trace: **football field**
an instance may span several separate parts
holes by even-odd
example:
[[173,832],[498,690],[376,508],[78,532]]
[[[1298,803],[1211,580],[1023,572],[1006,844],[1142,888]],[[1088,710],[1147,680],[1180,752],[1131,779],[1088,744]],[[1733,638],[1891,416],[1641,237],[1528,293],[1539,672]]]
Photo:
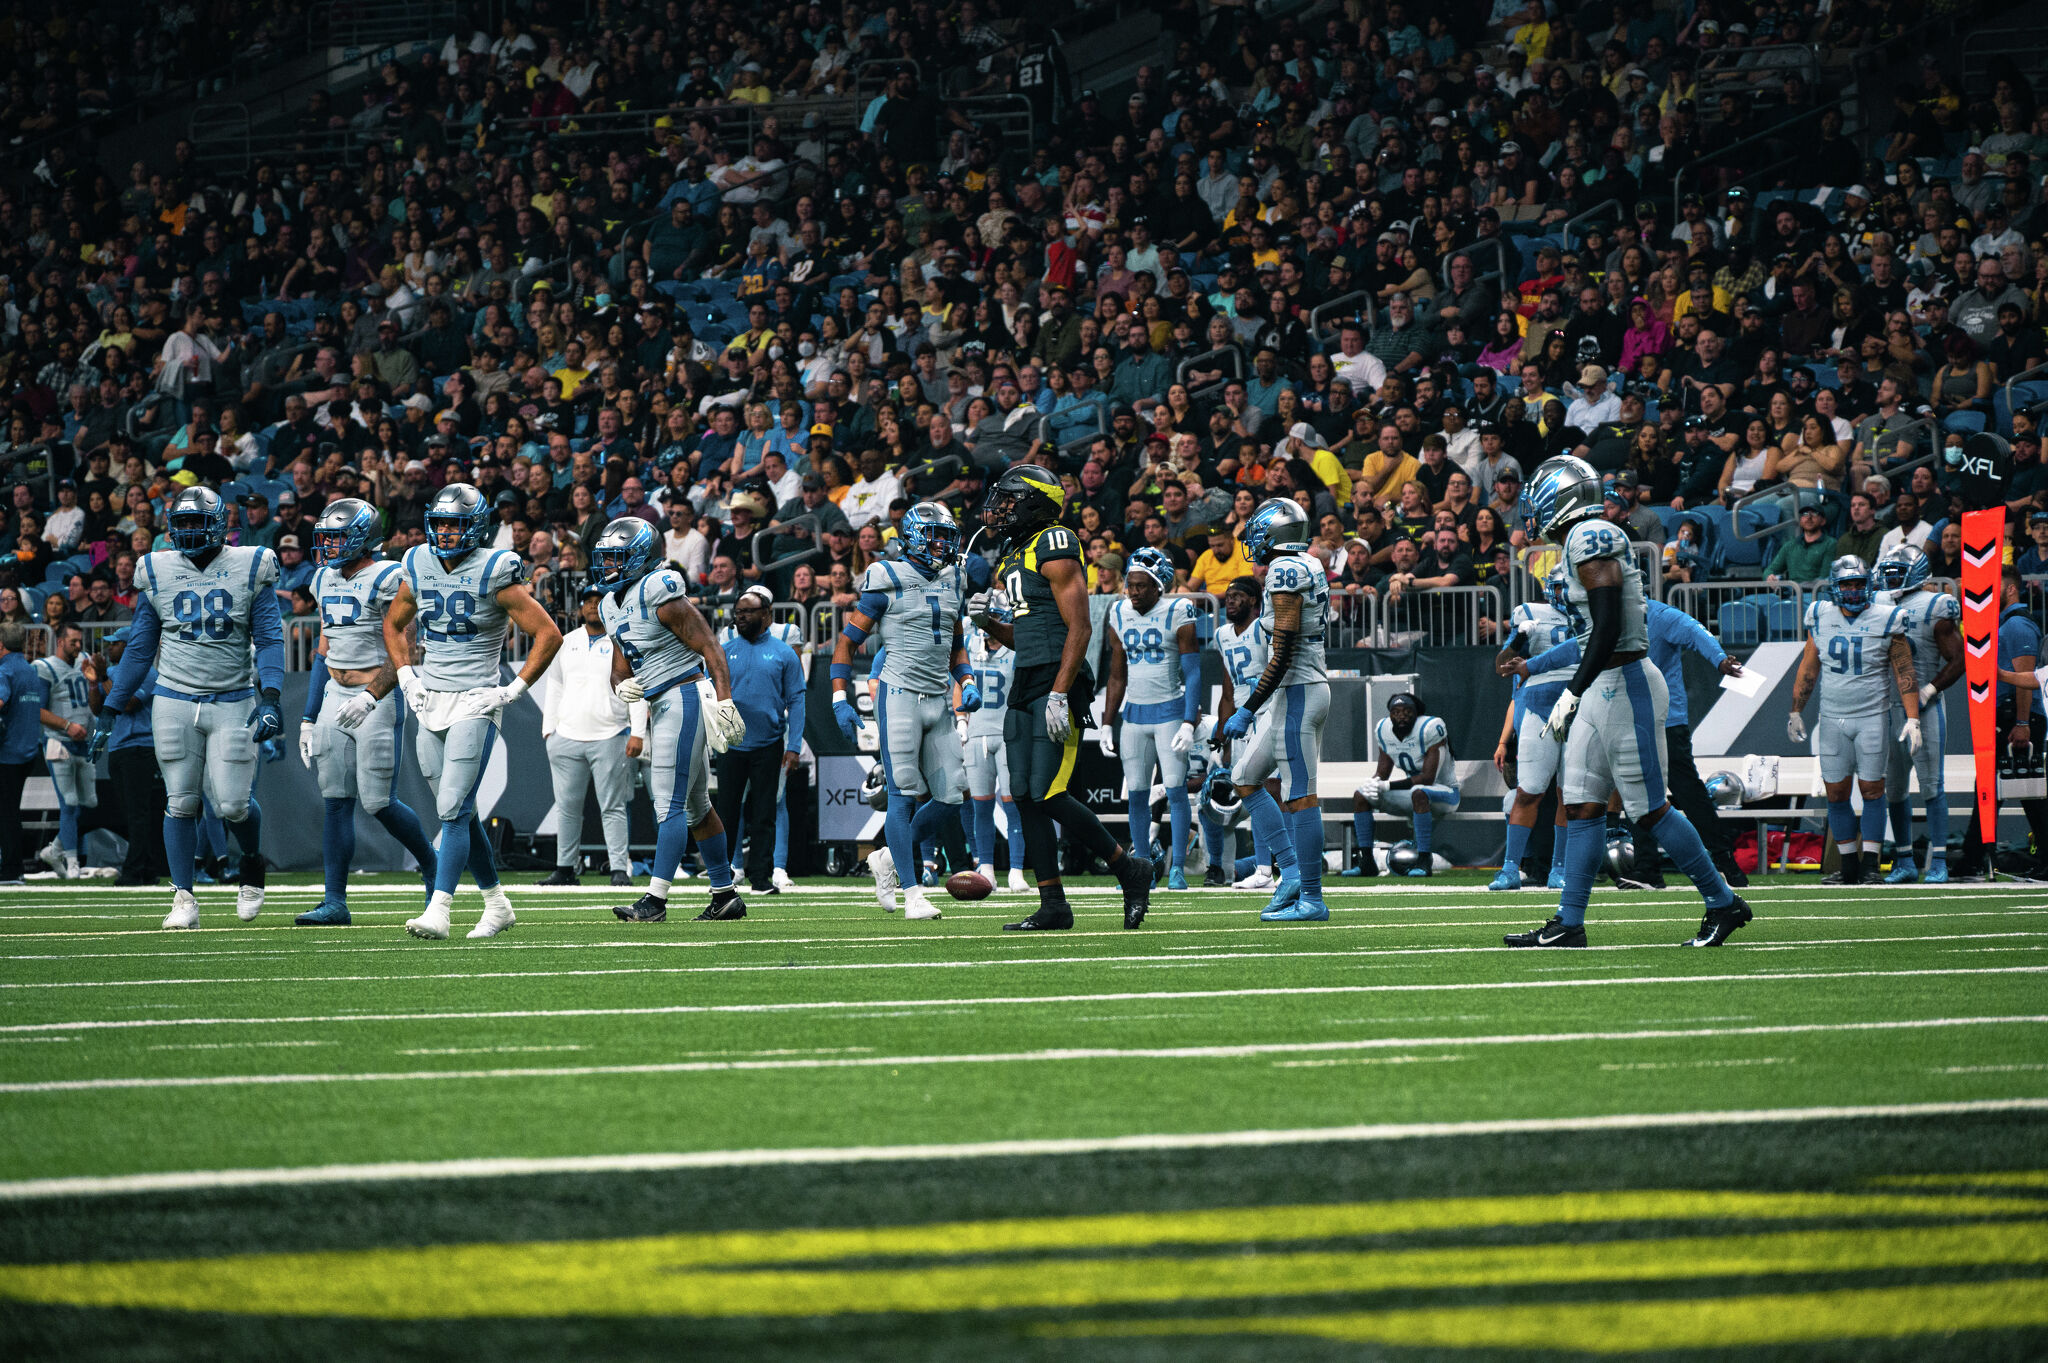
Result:
[[280,876],[257,923],[235,921],[232,889],[203,891],[200,932],[158,931],[169,894],[46,881],[0,898],[0,1357],[103,1358],[1313,1359],[1499,1357],[1551,1350],[1897,1359],[2042,1358],[2048,1344],[2048,886],[1820,887],[1812,877],[1763,879],[1745,893],[1758,917],[1723,950],[1681,949],[1700,917],[1690,890],[1596,894],[1587,951],[1508,951],[1499,941],[1551,912],[1543,890],[1493,896],[1466,874],[1424,882],[1330,881],[1330,924],[1261,925],[1252,894],[1160,893],[1142,930],[1126,933],[1107,883],[1078,887],[1072,933],[1002,934],[1036,897],[1004,894],[919,924],[881,913],[863,882],[816,880],[729,923],[694,923],[702,882],[678,884],[675,922],[628,926],[607,912],[621,891],[511,888],[520,922],[496,941],[463,941],[480,908],[473,887],[457,898],[453,941],[408,939],[418,886],[390,876],[352,887],[353,929],[294,929],[319,887]]

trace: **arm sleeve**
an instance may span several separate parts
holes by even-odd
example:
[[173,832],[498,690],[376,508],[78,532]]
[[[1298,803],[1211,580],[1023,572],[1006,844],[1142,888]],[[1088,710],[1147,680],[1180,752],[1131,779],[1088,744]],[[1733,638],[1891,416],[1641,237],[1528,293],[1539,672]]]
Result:
[[161,630],[161,623],[153,604],[147,596],[139,596],[122,659],[115,669],[113,686],[105,705],[118,714],[134,696],[155,661]]
[[1180,653],[1179,660],[1184,686],[1184,698],[1183,721],[1190,723],[1196,722],[1201,713],[1201,653]]
[[1568,687],[1574,695],[1583,696],[1593,681],[1606,666],[1614,651],[1620,635],[1621,621],[1621,590],[1619,586],[1589,588],[1589,611],[1592,621],[1591,633],[1576,671]]
[[783,678],[784,701],[787,715],[785,744],[787,752],[798,753],[802,747],[806,714],[807,694],[801,667],[792,654],[784,663]]
[[648,705],[643,701],[629,703],[629,736],[645,740],[647,732]]
[[[260,691],[281,691],[285,665],[280,608],[275,591],[258,592],[252,605],[251,622],[251,637],[254,648],[258,687]],[[134,651],[132,642],[128,651]],[[129,653],[124,653],[124,663]]]
[[310,675],[308,691],[302,718],[309,723],[317,719],[330,675],[324,655],[316,653],[313,659]]
[[1530,675],[1537,675],[1575,664],[1580,660],[1581,652],[1577,640],[1573,639],[1559,644],[1528,661]]

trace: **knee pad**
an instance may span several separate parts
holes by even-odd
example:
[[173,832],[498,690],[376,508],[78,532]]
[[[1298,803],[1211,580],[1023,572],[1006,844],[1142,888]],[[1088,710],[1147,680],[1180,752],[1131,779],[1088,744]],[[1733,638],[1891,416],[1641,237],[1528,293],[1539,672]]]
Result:
[[244,821],[250,813],[250,803],[245,799],[237,802],[222,802],[217,807],[218,816],[223,822],[236,823]]
[[166,814],[181,819],[197,819],[201,813],[203,805],[202,798],[197,794],[175,794],[168,797],[166,803]]
[[391,798],[387,791],[374,794],[360,794],[355,797],[359,806],[365,813],[374,816],[389,806]]

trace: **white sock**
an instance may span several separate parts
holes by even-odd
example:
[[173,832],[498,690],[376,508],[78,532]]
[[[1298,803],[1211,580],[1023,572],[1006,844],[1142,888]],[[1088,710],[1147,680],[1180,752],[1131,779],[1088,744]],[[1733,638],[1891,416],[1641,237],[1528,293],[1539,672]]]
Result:
[[449,916],[452,909],[453,897],[452,893],[436,890],[431,898],[427,910],[427,916],[437,915],[444,918]]
[[1860,841],[1844,843],[1838,842],[1838,851],[1841,856],[1847,858],[1855,858],[1859,856],[1862,845]]
[[509,898],[501,884],[483,890],[483,897],[486,907],[490,909],[502,908],[508,910],[512,907]]
[[666,879],[658,878],[651,878],[649,884],[647,893],[653,897],[664,900],[668,897],[672,882]]

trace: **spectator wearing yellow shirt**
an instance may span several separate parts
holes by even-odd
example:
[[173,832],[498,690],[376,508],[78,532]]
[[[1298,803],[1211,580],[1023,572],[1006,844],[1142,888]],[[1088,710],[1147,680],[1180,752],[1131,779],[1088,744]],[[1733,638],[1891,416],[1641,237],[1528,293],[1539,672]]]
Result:
[[1401,429],[1389,420],[1380,426],[1376,439],[1377,447],[1365,457],[1360,470],[1360,480],[1364,483],[1373,503],[1381,506],[1397,497],[1402,486],[1413,479],[1419,470],[1419,462],[1403,448]]
[[1348,505],[1351,499],[1351,477],[1333,451],[1320,447],[1314,428],[1305,422],[1295,424],[1288,432],[1286,457],[1306,461],[1327,488],[1339,506]]
[[1240,577],[1253,574],[1253,567],[1241,543],[1227,530],[1220,530],[1210,535],[1207,549],[1195,560],[1187,582],[1187,589],[1192,592],[1206,592],[1220,597],[1230,583]]
[[581,340],[570,339],[564,347],[562,366],[550,372],[562,384],[562,395],[565,400],[573,400],[582,383],[587,379],[591,371],[585,364],[585,351]]
[[1549,55],[1554,35],[1542,0],[1530,0],[1524,10],[1524,21],[1508,31],[1508,45],[1523,52],[1531,66],[1546,59]]

